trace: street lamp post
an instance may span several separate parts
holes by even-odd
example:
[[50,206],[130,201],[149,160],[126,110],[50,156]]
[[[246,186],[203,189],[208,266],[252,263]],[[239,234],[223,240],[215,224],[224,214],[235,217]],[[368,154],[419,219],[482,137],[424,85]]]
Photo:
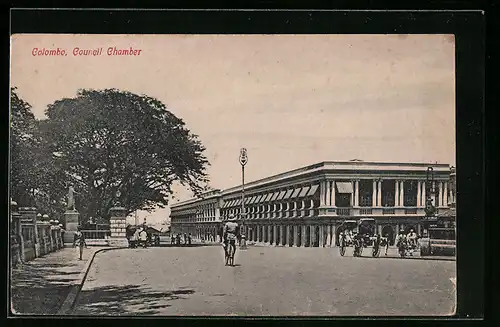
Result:
[[244,185],[245,187],[244,177],[244,168],[248,161],[247,151],[246,148],[241,148],[240,153],[239,159],[242,169],[242,199],[241,218],[242,216],[241,225],[241,229],[242,231],[241,236],[241,240],[240,249],[246,249],[246,235],[244,227],[244,220],[246,216],[245,209],[245,192]]

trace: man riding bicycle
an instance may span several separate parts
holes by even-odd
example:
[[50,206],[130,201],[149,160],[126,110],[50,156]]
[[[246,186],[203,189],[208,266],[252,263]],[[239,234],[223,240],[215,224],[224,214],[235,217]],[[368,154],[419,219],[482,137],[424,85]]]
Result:
[[227,251],[229,242],[233,247],[235,252],[236,248],[236,241],[239,237],[239,225],[236,223],[234,215],[230,215],[229,217],[229,221],[224,225],[223,230],[223,242],[224,250]]

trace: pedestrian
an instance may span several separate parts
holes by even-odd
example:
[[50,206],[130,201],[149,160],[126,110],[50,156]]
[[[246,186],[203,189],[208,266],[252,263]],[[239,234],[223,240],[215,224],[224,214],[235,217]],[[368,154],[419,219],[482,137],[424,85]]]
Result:
[[140,241],[142,244],[143,248],[146,248],[147,246],[147,237],[148,237],[147,233],[145,229],[141,228],[141,230],[139,234]]
[[137,246],[139,242],[139,228],[136,228],[135,232],[134,233],[132,238],[133,242],[133,246],[132,246],[133,248],[137,247]]
[[173,233],[171,236],[171,244],[173,245],[175,242],[175,236]]
[[192,243],[192,237],[191,233],[189,233],[188,238],[188,244],[191,245]]
[[82,260],[83,252],[83,248],[86,247],[85,237],[81,231],[81,227],[79,226],[77,227],[77,231],[74,235],[74,237],[73,248],[74,248],[78,246],[79,252],[79,260]]

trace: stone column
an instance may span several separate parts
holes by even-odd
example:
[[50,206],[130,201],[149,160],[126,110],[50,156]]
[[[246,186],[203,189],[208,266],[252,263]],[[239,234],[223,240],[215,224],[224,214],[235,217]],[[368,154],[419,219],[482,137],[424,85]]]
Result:
[[372,195],[372,207],[376,207],[377,205],[377,190],[378,184],[376,180],[373,180]]
[[380,207],[382,206],[382,181],[379,180],[377,183],[378,184],[377,199],[377,206]]
[[421,204],[424,208],[426,205],[426,182],[424,181],[422,181],[422,189],[421,200]]
[[354,181],[355,185],[355,189],[354,202],[354,206],[357,207],[359,206],[359,180],[356,180]]
[[443,182],[444,191],[443,192],[443,207],[446,207],[448,204],[448,184],[447,182]]
[[321,181],[320,184],[320,206],[325,206],[326,204],[326,183],[325,181]]
[[274,225],[273,226],[273,240],[272,240],[274,245],[276,246],[280,245],[278,243],[277,234],[277,230],[278,226]]
[[331,238],[331,245],[332,247],[336,246],[336,225],[334,224],[332,225]]
[[331,206],[334,207],[336,206],[335,197],[336,192],[335,189],[336,185],[335,187],[335,181],[331,181],[331,185],[330,189],[331,193]]
[[323,247],[325,246],[325,242],[324,231],[325,233],[324,225],[320,225],[319,230],[319,247]]
[[395,183],[395,207],[399,207],[399,194],[400,196],[399,188],[400,184],[399,186],[399,180],[396,180]]
[[287,239],[287,234],[285,233],[286,229],[284,225],[281,225],[280,228],[280,245],[286,245]]
[[325,205],[330,206],[332,205],[332,201],[331,199],[332,195],[331,188],[331,182],[328,180],[325,181],[326,194]]
[[301,225],[301,238],[302,242],[301,243],[301,247],[305,247],[306,241],[307,241],[306,236],[306,225]]
[[421,207],[421,182],[419,179],[417,182],[417,207]]
[[404,180],[401,180],[400,183],[400,206],[403,207],[404,205]]
[[326,228],[327,228],[326,243],[326,247],[331,247],[331,225],[327,225]]
[[111,237],[109,240],[109,246],[124,247],[128,246],[128,242],[126,238],[126,230],[125,232],[126,224],[126,215],[127,213],[125,207],[114,207],[110,209],[110,219]]

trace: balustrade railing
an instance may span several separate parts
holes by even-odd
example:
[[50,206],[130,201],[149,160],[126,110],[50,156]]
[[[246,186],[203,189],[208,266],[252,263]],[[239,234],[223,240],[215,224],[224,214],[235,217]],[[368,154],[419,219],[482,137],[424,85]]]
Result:
[[351,208],[343,208],[339,207],[338,209],[337,207],[337,215],[342,216],[350,216],[351,214]]
[[405,208],[405,214],[417,214],[417,208]]
[[395,214],[393,213],[395,213],[395,209],[393,208],[383,208],[382,212],[384,216],[385,215]]
[[373,210],[371,209],[373,208],[360,208],[360,214],[363,215],[371,215]]

